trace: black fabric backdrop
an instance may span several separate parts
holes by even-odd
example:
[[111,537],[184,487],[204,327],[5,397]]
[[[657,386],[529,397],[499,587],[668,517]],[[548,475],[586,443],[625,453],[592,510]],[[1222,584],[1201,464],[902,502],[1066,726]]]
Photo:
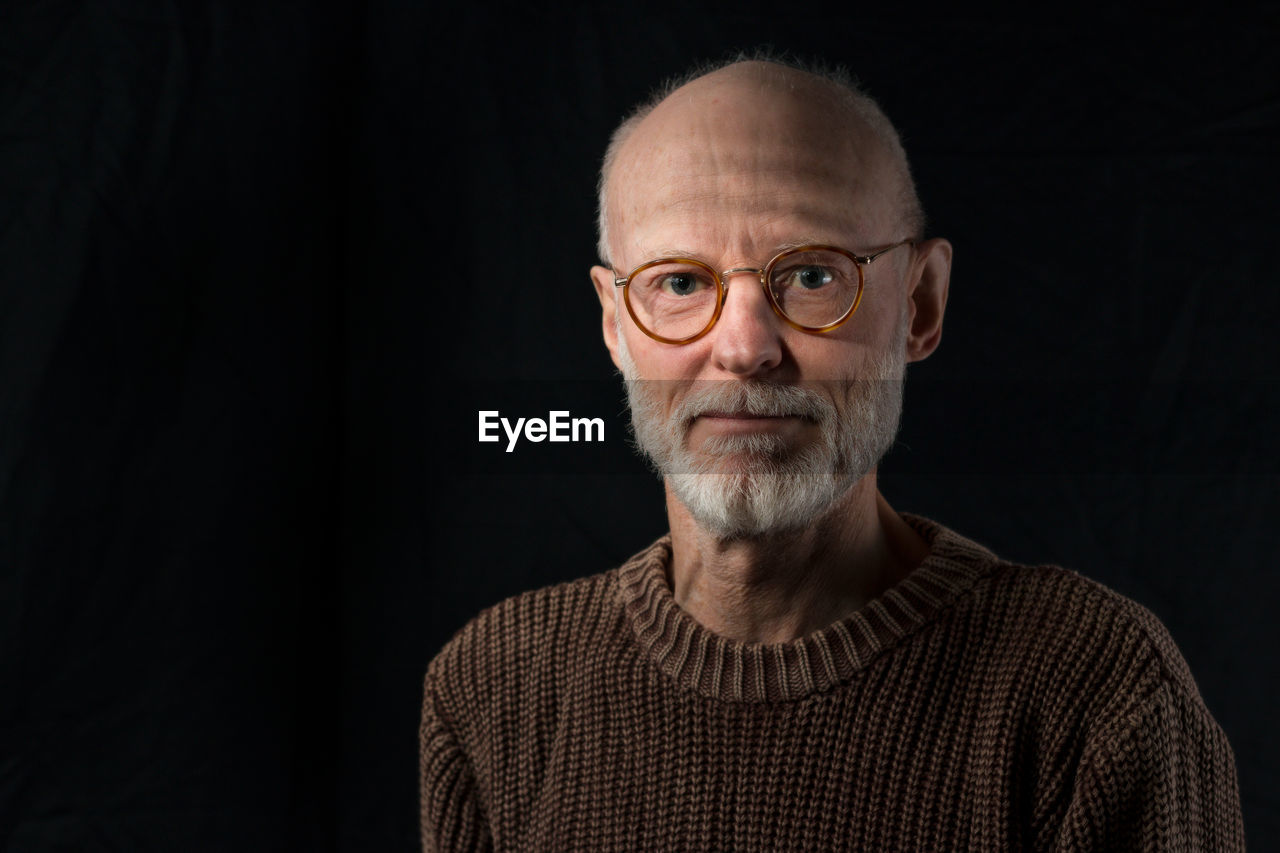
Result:
[[[678,17],[584,4],[557,14],[409,4],[47,2],[6,4],[0,18],[0,844],[5,850],[413,850],[417,842],[416,733],[421,671],[445,640],[479,609],[518,591],[611,568],[665,530],[659,485],[626,448],[620,391],[602,344],[591,285],[595,169],[612,125],[657,81],[699,59],[762,43],[849,64],[901,128],[932,223],[957,249],[943,347],[910,373],[902,437],[881,471],[894,506],[933,517],[1017,560],[1066,564],[1139,600],[1168,625],[1236,752],[1252,849],[1277,845],[1276,582],[1268,549],[1280,500],[1276,242],[1280,188],[1280,69],[1276,7],[1153,18],[1128,8],[1031,19],[845,5],[778,16],[749,4],[685,6]],[[530,418],[556,409],[607,420],[603,444],[478,444],[477,410]]]

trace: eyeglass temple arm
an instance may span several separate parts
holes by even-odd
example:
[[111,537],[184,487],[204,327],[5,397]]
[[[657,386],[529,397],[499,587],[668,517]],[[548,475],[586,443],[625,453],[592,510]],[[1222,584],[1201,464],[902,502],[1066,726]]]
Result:
[[903,240],[870,255],[864,256],[854,256],[857,263],[864,264],[869,264],[881,256],[891,251],[904,245],[914,245],[914,239],[908,238]]

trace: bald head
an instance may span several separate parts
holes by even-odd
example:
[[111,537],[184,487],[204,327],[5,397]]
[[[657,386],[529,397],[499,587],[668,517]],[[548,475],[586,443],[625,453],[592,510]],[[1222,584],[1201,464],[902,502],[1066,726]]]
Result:
[[[869,227],[879,220],[894,233],[918,238],[924,222],[907,161],[897,134],[877,105],[842,72],[811,72],[774,61],[743,60],[692,74],[672,83],[632,113],[615,131],[605,156],[599,183],[599,251],[603,261],[616,263],[637,203],[676,205],[713,192],[729,207],[746,210],[764,200],[751,196],[765,186],[772,194],[819,184],[848,192],[847,215]],[[761,184],[750,179],[768,174],[795,176],[798,181]],[[714,184],[697,179],[713,172],[720,177]],[[795,204],[805,205],[805,197],[796,197]]]

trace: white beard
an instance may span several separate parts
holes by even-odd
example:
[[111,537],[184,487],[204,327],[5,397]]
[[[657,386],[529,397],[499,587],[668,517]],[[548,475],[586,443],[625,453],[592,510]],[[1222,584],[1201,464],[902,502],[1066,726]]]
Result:
[[[903,398],[906,323],[901,321],[889,346],[871,359],[866,377],[838,382],[812,383],[812,387],[733,380],[678,383],[687,391],[675,403],[669,415],[664,412],[663,380],[640,379],[619,329],[619,353],[632,419],[632,431],[636,444],[701,528],[723,540],[742,539],[808,526],[876,466],[892,444],[898,428]],[[774,434],[724,435],[707,439],[696,454],[687,447],[689,427],[699,413],[713,410],[746,412],[759,415],[797,415],[818,425],[821,440],[799,452],[792,452],[783,438]],[[843,389],[845,399],[839,409],[817,387]]]

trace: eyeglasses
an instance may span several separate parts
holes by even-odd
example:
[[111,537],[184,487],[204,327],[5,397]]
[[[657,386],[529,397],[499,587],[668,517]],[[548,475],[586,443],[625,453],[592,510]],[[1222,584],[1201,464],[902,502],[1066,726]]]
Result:
[[914,243],[909,238],[870,255],[862,256],[833,246],[805,245],[783,251],[771,259],[764,268],[735,268],[718,272],[704,262],[689,258],[659,258],[642,264],[623,277],[614,277],[615,287],[621,287],[628,312],[642,332],[661,343],[680,345],[692,343],[708,333],[721,315],[726,297],[728,279],[737,274],[756,274],[775,313],[790,326],[804,332],[823,333],[839,327],[855,313],[863,294],[864,276],[862,267],[898,247]]

